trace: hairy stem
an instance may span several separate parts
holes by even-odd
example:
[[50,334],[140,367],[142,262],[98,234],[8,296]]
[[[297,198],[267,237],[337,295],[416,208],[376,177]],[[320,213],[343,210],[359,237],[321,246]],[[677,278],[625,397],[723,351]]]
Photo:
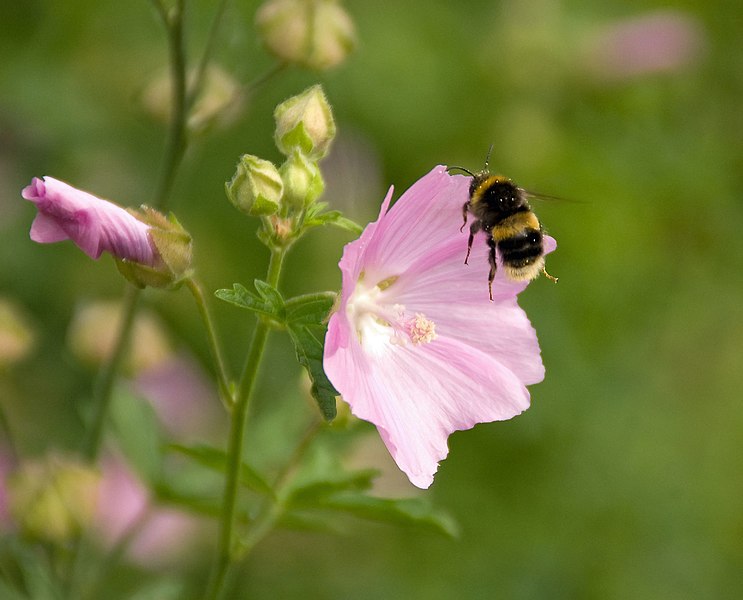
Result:
[[193,278],[188,278],[185,283],[194,297],[207,332],[210,348],[215,366],[220,396],[228,412],[232,411],[234,400],[230,390],[229,379],[213,321],[201,287]]
[[[222,595],[228,570],[234,560],[233,550],[234,546],[235,528],[239,473],[242,461],[244,436],[252,393],[270,329],[269,323],[263,318],[259,318],[253,337],[236,395],[235,405],[231,414],[231,423],[227,454],[227,470],[223,497],[222,512],[220,517],[217,553],[209,585],[205,598],[209,600],[217,600]],[[286,248],[272,249],[267,278],[267,282],[274,287],[278,286],[283,261]]]
[[186,61],[183,28],[184,0],[177,0],[170,12],[166,11],[158,1],[156,6],[166,28],[168,36],[169,58],[171,82],[171,98],[172,110],[166,145],[165,155],[158,184],[153,197],[153,206],[161,211],[166,209],[176,175],[183,158],[187,145],[186,125],[187,113],[186,82]]

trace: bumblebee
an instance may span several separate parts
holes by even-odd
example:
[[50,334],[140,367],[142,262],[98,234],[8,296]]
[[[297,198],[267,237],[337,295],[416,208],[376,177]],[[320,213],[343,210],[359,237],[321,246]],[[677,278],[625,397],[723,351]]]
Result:
[[494,175],[489,172],[487,159],[484,170],[474,173],[461,167],[449,167],[449,171],[457,168],[473,177],[469,189],[469,200],[461,207],[464,221],[459,231],[463,231],[470,213],[475,219],[470,226],[467,252],[464,263],[467,265],[475,235],[480,231],[484,231],[487,235],[490,269],[488,278],[489,298],[493,301],[492,284],[497,270],[496,253],[500,256],[505,273],[511,280],[518,281],[532,280],[542,273],[555,283],[558,279],[548,274],[545,269],[543,238],[543,229],[527,200],[530,194],[502,175]]

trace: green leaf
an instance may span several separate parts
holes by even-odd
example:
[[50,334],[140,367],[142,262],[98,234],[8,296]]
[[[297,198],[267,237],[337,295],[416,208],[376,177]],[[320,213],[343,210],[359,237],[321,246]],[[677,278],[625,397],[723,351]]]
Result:
[[341,212],[336,210],[325,211],[328,205],[326,202],[317,202],[310,206],[307,210],[303,224],[306,229],[314,227],[328,225],[332,225],[351,232],[359,236],[363,230],[363,227],[343,216]]
[[164,482],[160,482],[154,489],[157,499],[160,503],[178,507],[190,512],[211,517],[217,517],[221,514],[222,506],[222,502],[221,497],[217,496],[209,497],[202,494],[188,493],[178,489]]
[[291,507],[311,507],[318,504],[321,500],[340,492],[353,491],[366,491],[371,489],[374,479],[379,475],[379,471],[375,469],[368,469],[351,472],[340,472],[330,473],[320,480],[311,481],[294,489],[287,500],[287,504]]
[[146,583],[131,595],[126,597],[130,600],[174,600],[182,598],[185,592],[183,583],[173,579],[160,579]]
[[274,308],[277,313],[284,307],[284,299],[278,290],[262,280],[256,279],[254,281],[254,285],[263,300],[268,304]]
[[153,407],[148,401],[131,393],[122,386],[118,386],[113,396],[110,409],[110,417],[114,434],[122,451],[134,469],[144,481],[152,483],[158,480],[161,472],[162,460],[162,441],[159,422]]
[[14,589],[5,584],[1,579],[0,582],[0,598],[3,598],[5,600],[29,600],[29,597]]
[[[52,568],[45,554],[39,553],[37,548],[16,538],[8,536],[0,536],[0,568],[0,597],[4,600],[63,600],[63,596],[58,580],[53,574]],[[9,574],[18,587],[13,587],[10,577],[6,578]]]
[[[199,464],[211,470],[222,473],[226,471],[227,459],[227,454],[222,450],[210,446],[202,445],[187,446],[183,445],[173,444],[168,447],[169,449],[179,453],[192,459]],[[243,461],[240,468],[239,479],[240,484],[251,490],[265,495],[274,496],[273,490],[263,477],[252,467]]]
[[292,298],[286,301],[285,306],[286,320],[289,325],[321,325],[328,317],[337,296],[334,292],[324,292],[323,293],[309,294]]
[[[323,356],[324,344],[319,339],[324,339],[325,329],[296,323],[291,323],[288,329],[291,338],[294,345],[298,361],[307,371],[312,382],[311,393],[318,405],[322,414],[328,422],[336,417],[336,398],[339,394],[327,377],[323,368]],[[319,337],[314,332],[320,328]]]
[[226,289],[220,289],[215,291],[215,296],[224,301],[234,305],[275,319],[282,320],[283,304],[283,300],[278,292],[273,288],[264,282],[259,280],[255,280],[255,286],[259,293],[259,296],[250,291],[242,285],[234,282],[232,290]]
[[458,527],[454,520],[447,514],[433,509],[427,501],[421,498],[391,499],[375,497],[352,493],[341,493],[321,500],[317,506],[321,508],[344,512],[359,518],[376,521],[417,527],[429,530],[455,538],[458,534]]

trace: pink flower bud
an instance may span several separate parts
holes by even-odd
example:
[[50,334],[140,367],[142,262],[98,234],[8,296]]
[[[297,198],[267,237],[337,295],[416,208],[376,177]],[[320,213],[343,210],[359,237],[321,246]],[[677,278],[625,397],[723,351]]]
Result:
[[30,231],[30,238],[39,243],[51,243],[70,239],[91,258],[96,259],[105,251],[117,258],[155,267],[159,258],[148,234],[150,227],[119,206],[73,187],[49,176],[42,179],[36,178],[22,192],[22,197],[36,204],[38,212]]
[[33,179],[31,184],[22,190],[22,197],[36,204],[38,212],[30,231],[31,240],[41,243],[51,243],[70,239],[91,258],[98,259],[103,252],[108,252],[116,259],[119,270],[136,286],[168,287],[179,282],[189,272],[191,260],[191,238],[174,217],[167,218],[156,211],[146,207],[135,213],[50,177]]

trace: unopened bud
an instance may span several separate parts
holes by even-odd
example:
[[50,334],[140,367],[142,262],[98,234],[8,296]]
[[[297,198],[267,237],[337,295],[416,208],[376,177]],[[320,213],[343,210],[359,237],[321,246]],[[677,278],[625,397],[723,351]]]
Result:
[[280,172],[284,185],[284,201],[293,207],[300,208],[308,206],[318,199],[324,190],[324,182],[319,168],[316,162],[308,160],[304,155],[295,151],[280,168]]
[[23,311],[15,303],[8,299],[0,297],[0,368],[18,362],[28,355],[34,344],[34,334]]
[[271,162],[252,155],[243,155],[238,163],[236,171],[231,181],[225,184],[226,193],[231,203],[241,211],[252,216],[266,216],[274,214],[278,211],[283,192],[283,182],[278,170]]
[[11,517],[19,523],[24,531],[40,539],[58,543],[68,540],[92,520],[96,504],[99,479],[98,474],[90,468],[69,459],[52,456],[43,460],[25,463],[20,469],[9,477],[7,490]]
[[269,0],[260,7],[256,16],[256,23],[265,45],[269,51],[282,60],[317,70],[325,70],[340,64],[355,47],[356,37],[353,21],[343,7],[335,0]]
[[312,160],[319,160],[327,154],[331,143],[335,136],[336,128],[330,105],[320,85],[315,85],[296,96],[290,98],[276,107],[274,114],[276,125],[275,140],[278,148],[287,157],[297,150]]
[[[188,114],[187,125],[190,132],[199,133],[207,129],[213,124],[225,126],[233,122],[239,114],[243,101],[238,82],[226,71],[216,64],[210,64],[204,72],[200,87]],[[154,118],[163,122],[170,122],[172,107],[171,77],[169,73],[162,73],[152,80],[142,93],[141,102],[147,112]],[[188,88],[191,92],[196,82],[197,69],[188,72]]]
[[[113,351],[121,324],[122,306],[119,301],[107,302],[100,301],[82,305],[77,309],[68,329],[67,342],[73,355],[84,364],[96,368],[109,359]],[[138,311],[133,327],[132,338],[124,364],[124,370],[128,373],[137,374],[145,370],[154,368],[167,362],[173,355],[173,350],[163,326],[152,312],[145,309]]]

